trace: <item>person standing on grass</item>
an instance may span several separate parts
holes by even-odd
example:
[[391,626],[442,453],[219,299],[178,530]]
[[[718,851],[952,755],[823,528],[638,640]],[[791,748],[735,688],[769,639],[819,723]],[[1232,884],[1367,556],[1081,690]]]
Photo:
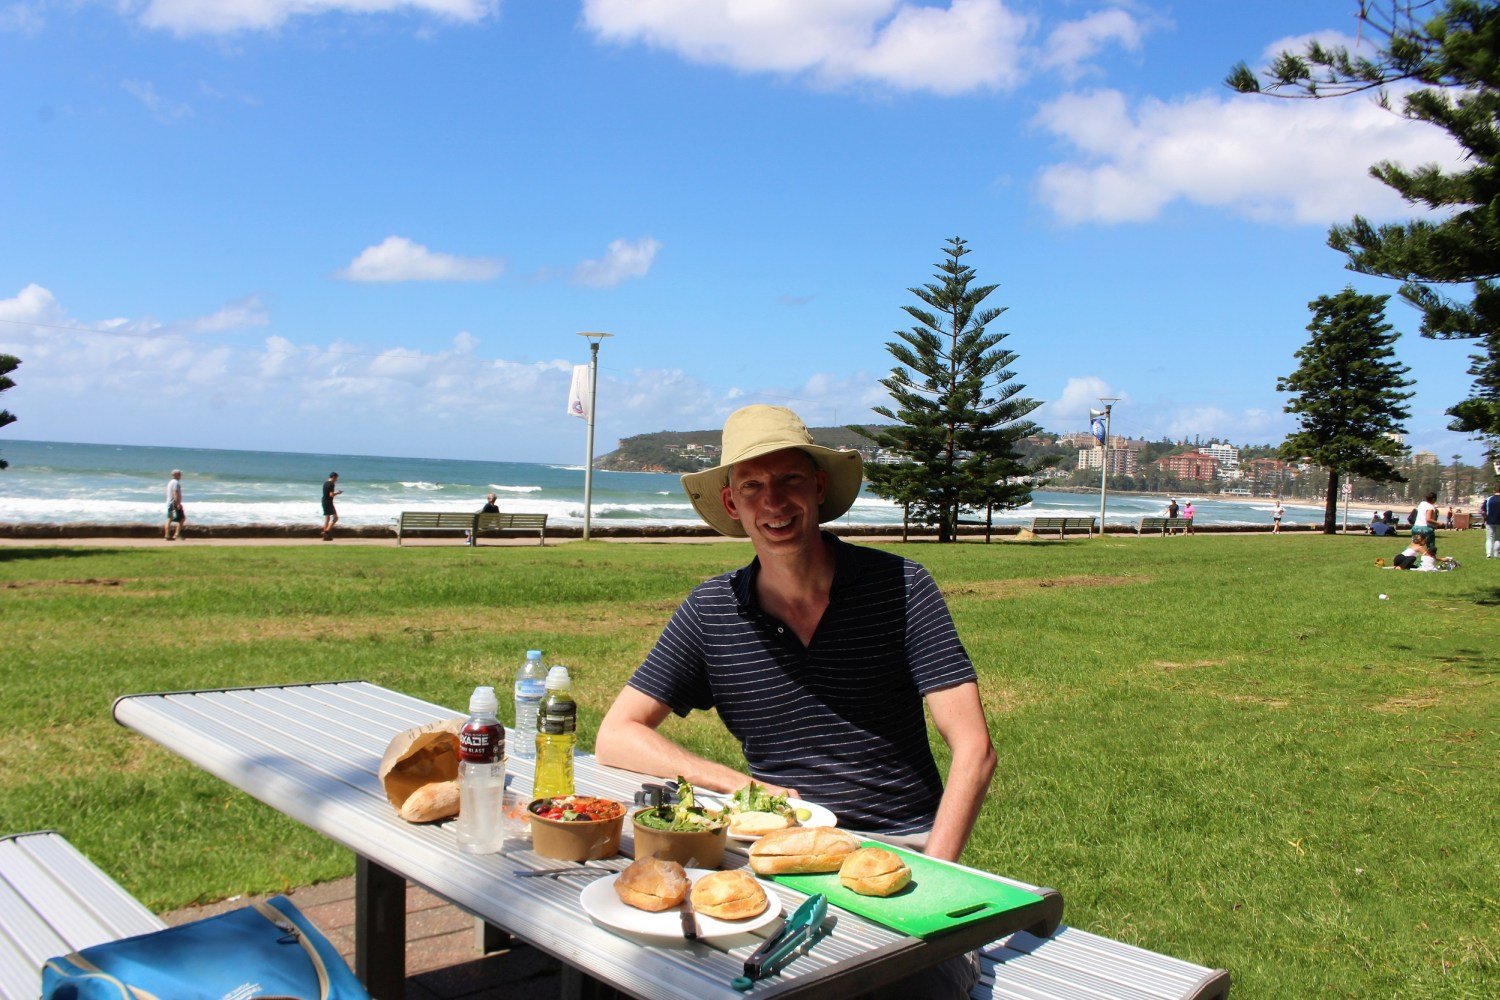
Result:
[[1284,506],[1279,498],[1277,498],[1272,512],[1273,522],[1273,534],[1279,534],[1281,529],[1281,522],[1285,512]]
[[[749,538],[756,556],[748,566],[701,583],[675,612],[655,646],[613,702],[598,730],[595,752],[600,763],[664,777],[682,775],[707,790],[734,791],[753,780],[777,793],[807,796],[837,812],[841,825],[951,861],[960,857],[983,803],[997,762],[974,671],[937,585],[922,566],[896,555],[844,542],[819,526],[846,513],[860,490],[863,469],[859,453],[816,446],[799,416],[783,407],[754,405],[733,412],[724,424],[721,466],[681,477],[689,498],[704,521],[724,535]],[[670,713],[686,716],[693,710],[714,710],[740,744],[752,777],[691,752],[657,732]],[[903,998],[967,996],[978,977],[977,960],[970,954],[882,990]],[[929,748],[924,702],[952,756],[946,787]]]
[[182,504],[181,479],[181,470],[173,469],[166,490],[167,509],[164,530],[164,540],[179,540],[185,525],[185,511]]
[[338,522],[338,516],[334,502],[334,498],[343,492],[337,488],[338,478],[337,471],[330,473],[322,488],[322,509],[324,517],[324,522],[322,530],[322,541],[332,541],[332,529]]
[[1485,533],[1485,558],[1500,558],[1500,481],[1492,486],[1491,495],[1485,499],[1481,505],[1481,517]]
[[1438,552],[1435,534],[1439,516],[1436,504],[1437,494],[1431,490],[1417,506],[1411,532],[1413,538],[1421,537],[1429,553],[1435,556]]

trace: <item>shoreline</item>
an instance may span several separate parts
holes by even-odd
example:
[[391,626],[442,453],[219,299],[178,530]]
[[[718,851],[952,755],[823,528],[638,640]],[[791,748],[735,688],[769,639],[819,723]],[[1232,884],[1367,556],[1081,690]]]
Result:
[[[178,542],[165,541],[161,526],[153,524],[30,524],[0,523],[0,547],[147,545],[321,545],[321,530],[304,526],[260,525],[213,525],[188,529]],[[642,528],[615,527],[591,528],[591,540],[625,543],[747,543],[745,539],[723,536],[704,525]],[[332,544],[397,546],[393,527],[363,526],[336,530]],[[839,537],[899,543],[902,537],[900,526],[834,526],[826,528]],[[428,532],[401,540],[402,548],[451,547],[464,543],[464,532]],[[1194,534],[1227,534],[1272,535],[1270,523],[1263,525],[1195,525]],[[483,538],[477,548],[539,546],[538,537],[523,534],[511,537]],[[990,533],[996,541],[1023,540],[1053,541],[1057,538],[1047,535],[1020,537],[1026,526],[995,526]],[[547,545],[581,541],[582,527],[565,526],[547,530]],[[1112,538],[1158,538],[1157,532],[1141,536],[1134,525],[1110,525],[1106,534]],[[983,526],[964,525],[959,528],[959,541],[984,543],[985,533]],[[1322,524],[1283,524],[1282,533],[1320,533]],[[936,532],[924,528],[908,531],[908,540],[915,542],[936,542]],[[1347,534],[1364,535],[1365,522],[1350,519]],[[1080,534],[1068,534],[1069,541],[1088,537]]]

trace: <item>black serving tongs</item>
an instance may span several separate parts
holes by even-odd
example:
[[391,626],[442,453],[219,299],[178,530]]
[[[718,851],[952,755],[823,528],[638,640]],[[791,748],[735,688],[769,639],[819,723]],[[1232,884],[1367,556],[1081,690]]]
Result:
[[736,990],[747,991],[759,980],[774,974],[802,950],[816,941],[821,932],[827,911],[826,897],[820,893],[810,897],[801,904],[776,935],[768,939],[747,958],[744,964],[744,975],[731,980],[731,986]]

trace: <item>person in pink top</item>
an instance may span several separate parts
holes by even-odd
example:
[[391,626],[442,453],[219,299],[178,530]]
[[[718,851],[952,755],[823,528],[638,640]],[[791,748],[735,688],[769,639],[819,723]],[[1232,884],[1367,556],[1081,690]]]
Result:
[[1182,513],[1187,522],[1186,529],[1186,534],[1190,535],[1194,533],[1193,528],[1193,522],[1195,515],[1195,508],[1192,501],[1188,500],[1183,508]]

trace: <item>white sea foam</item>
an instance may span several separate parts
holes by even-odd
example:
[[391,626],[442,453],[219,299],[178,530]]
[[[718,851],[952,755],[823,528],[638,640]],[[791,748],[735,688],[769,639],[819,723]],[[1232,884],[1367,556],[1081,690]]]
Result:
[[403,487],[432,491],[438,490],[442,489],[441,485],[425,481],[400,481]]
[[498,492],[517,493],[525,494],[530,493],[541,492],[544,488],[540,486],[515,486],[490,483],[489,488]]

